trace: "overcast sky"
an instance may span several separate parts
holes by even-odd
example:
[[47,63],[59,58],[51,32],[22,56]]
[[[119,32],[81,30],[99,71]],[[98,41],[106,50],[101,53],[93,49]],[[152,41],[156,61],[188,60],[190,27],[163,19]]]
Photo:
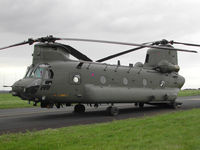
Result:
[[[196,0],[167,0],[163,1],[159,0],[14,0],[0,0],[0,47],[26,40],[31,37],[36,38],[48,35],[53,35],[59,37],[88,38],[96,39],[117,41],[139,43],[154,41],[164,39],[186,42],[196,43],[200,44],[200,1]],[[27,66],[31,64],[32,60],[31,55],[33,51],[33,46],[28,45],[0,51],[0,89],[7,89],[2,87],[3,84],[12,85],[15,80],[22,78],[25,73]],[[199,54],[187,53],[179,52],[179,64],[181,68],[180,74],[186,78],[186,82],[183,88],[200,88],[200,63]],[[129,46],[124,46],[103,44],[91,43],[69,42],[62,42],[69,44],[87,55],[94,60],[99,59],[108,55],[132,48]],[[109,63],[115,63],[120,59],[122,64],[127,65],[130,63],[144,62],[146,49],[144,49],[106,62]],[[188,47],[183,48],[194,49],[200,51],[198,48]],[[177,45],[174,47],[182,48],[182,46]]]

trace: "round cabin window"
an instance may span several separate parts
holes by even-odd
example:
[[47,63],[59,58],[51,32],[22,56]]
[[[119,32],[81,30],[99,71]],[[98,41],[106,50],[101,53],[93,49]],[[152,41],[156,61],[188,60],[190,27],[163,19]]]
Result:
[[128,79],[127,78],[123,78],[123,84],[126,85],[128,84]]
[[100,82],[103,84],[107,83],[106,82],[106,78],[103,76],[100,77]]
[[78,83],[80,83],[80,75],[75,75],[73,78],[73,82],[77,84]]
[[143,79],[143,86],[147,86],[147,80],[145,79]]

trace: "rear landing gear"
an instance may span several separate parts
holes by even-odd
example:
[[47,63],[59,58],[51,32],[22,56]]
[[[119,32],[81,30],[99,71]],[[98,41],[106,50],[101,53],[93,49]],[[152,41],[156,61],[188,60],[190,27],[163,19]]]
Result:
[[112,116],[117,116],[119,113],[119,109],[117,107],[109,106],[106,111],[107,111],[108,114]]
[[138,103],[137,101],[135,104],[135,107],[143,108],[144,107],[144,103],[140,102]]
[[75,105],[74,109],[74,113],[84,113],[85,111],[85,106],[81,104],[76,104],[78,105]]
[[139,103],[139,108],[143,108],[144,107],[144,103]]

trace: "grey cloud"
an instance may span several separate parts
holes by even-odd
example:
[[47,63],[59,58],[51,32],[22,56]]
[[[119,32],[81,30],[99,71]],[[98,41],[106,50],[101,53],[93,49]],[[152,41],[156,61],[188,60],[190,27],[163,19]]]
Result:
[[[56,36],[66,37],[89,38],[130,42],[139,43],[159,40],[163,38],[178,40],[178,41],[185,40],[191,42],[198,42],[200,31],[200,21],[197,19],[200,18],[200,12],[199,10],[200,2],[195,0],[176,0],[178,1],[170,0],[161,1],[157,0],[74,0],[9,0],[0,0],[0,47],[25,40],[29,37],[38,37],[52,34]],[[81,51],[95,60],[114,53],[128,49],[131,47],[87,43],[69,42],[64,42],[73,46]],[[25,46],[11,49],[6,51],[0,52],[0,64],[3,65],[26,66],[31,63],[31,55],[33,47]],[[126,55],[107,62],[115,63],[117,59],[121,59],[126,65],[130,62],[143,61],[145,56],[145,51],[139,51],[132,54]],[[192,65],[192,61],[187,63],[184,61],[192,58],[181,53],[181,65],[188,67]],[[193,57],[195,63],[199,63],[199,59],[197,57]]]
[[[163,36],[176,33],[177,35],[188,34],[199,31],[200,30],[196,27],[200,25],[196,18],[200,15],[194,10],[198,9],[195,5],[196,3],[189,4],[183,1],[179,1],[175,3],[172,1],[165,1],[165,3],[159,2],[155,0],[148,1],[142,0],[137,0],[133,1],[129,0],[125,1],[119,0],[120,1],[112,0],[105,1],[95,0],[96,1],[89,0],[77,1],[79,0],[68,1],[70,0],[64,1],[58,0],[53,1],[49,0],[42,1],[36,0],[18,0],[14,1],[9,0],[0,2],[0,30],[7,31],[17,32],[25,34],[45,34],[52,33],[57,34],[64,31],[66,34],[75,33],[84,33],[97,32],[95,33],[103,32],[105,33],[125,35],[132,36],[131,33],[135,36],[147,36],[153,32],[156,32],[152,35]],[[184,9],[186,4],[189,9]]]

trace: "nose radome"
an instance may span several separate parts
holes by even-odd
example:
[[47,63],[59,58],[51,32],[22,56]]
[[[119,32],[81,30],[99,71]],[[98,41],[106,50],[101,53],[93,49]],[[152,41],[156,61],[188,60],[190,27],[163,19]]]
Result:
[[20,94],[22,91],[24,87],[20,84],[20,80],[18,81],[16,81],[12,86],[12,91],[11,92],[13,96],[20,96]]
[[41,82],[41,79],[26,78],[15,82],[12,86],[12,95],[14,96],[18,96],[22,98],[22,99],[29,98],[31,95],[36,93],[38,89]]

